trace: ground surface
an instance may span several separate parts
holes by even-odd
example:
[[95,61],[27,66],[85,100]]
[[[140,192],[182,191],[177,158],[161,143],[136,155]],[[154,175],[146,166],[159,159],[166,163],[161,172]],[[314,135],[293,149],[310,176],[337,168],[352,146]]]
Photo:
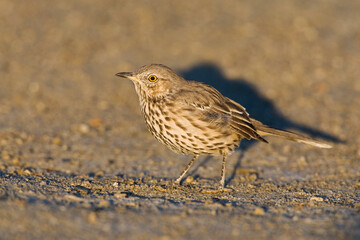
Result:
[[[1,239],[189,239],[239,239],[360,239],[360,234],[360,123],[360,27],[360,1],[225,1],[146,1],[52,1],[25,1],[1,0],[0,5],[0,224]],[[335,144],[332,150],[319,149],[278,139],[269,139],[270,144],[247,142],[229,158],[227,173],[227,191],[222,193],[216,191],[221,165],[219,157],[201,157],[181,187],[172,187],[173,181],[191,158],[172,153],[154,139],[147,130],[141,115],[135,90],[130,82],[114,77],[115,72],[132,70],[147,63],[163,63],[175,69],[185,77],[206,82],[216,87],[224,94],[243,104],[253,117],[273,126],[301,132]]]

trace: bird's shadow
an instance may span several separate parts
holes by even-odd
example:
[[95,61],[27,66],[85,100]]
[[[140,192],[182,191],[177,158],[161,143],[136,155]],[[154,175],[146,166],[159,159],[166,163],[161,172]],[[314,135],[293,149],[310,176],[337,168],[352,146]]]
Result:
[[[274,103],[263,95],[257,90],[256,86],[250,83],[251,81],[243,78],[233,79],[229,79],[224,76],[220,68],[213,64],[209,63],[200,63],[186,70],[184,70],[179,74],[186,79],[203,82],[214,87],[225,96],[230,98],[244,106],[252,118],[254,118],[272,127],[282,129],[291,129],[301,133],[304,133],[312,137],[317,138],[336,143],[343,143],[345,142],[330,133],[293,121],[282,114],[276,107]],[[243,141],[240,148],[243,152],[257,141]],[[236,164],[236,167],[240,167],[240,164]]]

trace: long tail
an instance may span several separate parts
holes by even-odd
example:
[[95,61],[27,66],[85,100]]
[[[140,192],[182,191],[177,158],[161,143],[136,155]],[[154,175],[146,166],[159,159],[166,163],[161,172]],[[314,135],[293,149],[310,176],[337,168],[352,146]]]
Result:
[[269,135],[282,137],[289,140],[293,141],[307,144],[321,148],[332,148],[332,146],[328,144],[315,140],[309,137],[304,136],[299,134],[283,130],[272,128],[254,119],[251,119],[252,123],[257,130],[257,132],[260,136],[264,136]]

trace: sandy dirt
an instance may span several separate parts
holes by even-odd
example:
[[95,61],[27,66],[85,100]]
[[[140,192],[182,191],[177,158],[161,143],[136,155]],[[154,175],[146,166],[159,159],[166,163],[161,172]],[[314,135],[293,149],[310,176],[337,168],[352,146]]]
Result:
[[[278,1],[180,1],[33,1],[1,0],[0,8],[0,239],[360,239],[360,233],[360,66],[360,2],[351,0],[339,1]],[[196,162],[182,186],[172,185],[191,157],[174,154],[155,140],[147,130],[139,108],[138,100],[132,83],[114,76],[118,71],[130,71],[148,63],[164,63],[186,78],[205,82],[214,86],[225,95],[244,105],[252,116],[272,126],[300,132],[333,144],[333,149],[321,149],[268,137],[269,144],[245,141],[230,157],[227,166],[227,192],[217,192],[221,163],[221,158],[203,156]]]

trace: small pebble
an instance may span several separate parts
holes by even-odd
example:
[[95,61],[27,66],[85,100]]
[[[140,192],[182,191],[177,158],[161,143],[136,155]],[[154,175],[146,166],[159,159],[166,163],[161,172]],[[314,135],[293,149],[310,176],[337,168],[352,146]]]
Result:
[[185,180],[184,183],[193,183],[194,181],[193,177],[192,176],[188,176]]
[[61,145],[62,144],[62,140],[58,137],[56,137],[52,139],[52,144],[57,145]]
[[84,198],[81,198],[71,194],[68,194],[64,196],[64,198],[65,200],[79,202],[84,201]]
[[311,201],[321,202],[325,200],[324,199],[320,197],[311,197],[310,200]]
[[253,214],[254,215],[259,216],[263,216],[265,214],[265,210],[261,207],[258,207],[254,209]]
[[125,193],[115,193],[114,196],[115,198],[120,199],[124,198],[128,195]]
[[101,208],[108,208],[110,206],[110,202],[106,200],[100,200],[97,206]]
[[96,223],[97,221],[97,216],[95,212],[91,212],[88,216],[88,221],[91,223]]
[[88,133],[89,131],[90,130],[88,125],[86,124],[80,124],[79,127],[79,131],[82,133]]
[[103,120],[98,118],[96,118],[91,120],[90,119],[89,124],[90,126],[95,128],[101,126],[103,124]]
[[19,158],[15,157],[14,159],[13,157],[12,163],[15,165],[19,165],[20,161],[19,162]]

